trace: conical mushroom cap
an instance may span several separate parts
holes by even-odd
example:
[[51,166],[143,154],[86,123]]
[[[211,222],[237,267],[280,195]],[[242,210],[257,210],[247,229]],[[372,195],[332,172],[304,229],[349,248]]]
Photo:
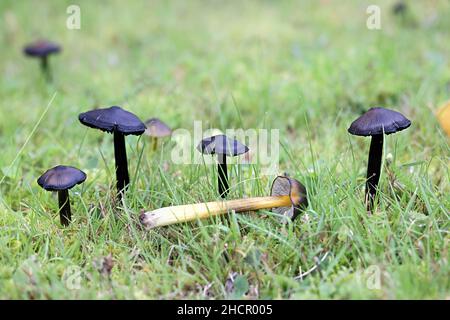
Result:
[[61,51],[61,47],[58,45],[54,43],[45,40],[41,40],[30,44],[25,47],[23,51],[24,51],[25,55],[33,57],[41,57],[46,56],[50,54],[58,53]]
[[217,135],[211,137],[205,138],[201,141],[197,147],[198,150],[204,154],[221,154],[229,156],[236,156],[248,152],[248,147],[244,145],[235,139],[231,139],[224,135]]
[[144,132],[146,128],[144,124],[136,115],[117,106],[112,106],[112,107],[100,109],[96,109],[83,113],[79,114],[79,121],[83,124],[89,127],[94,128],[111,133],[115,131],[119,132],[125,135],[140,135]]
[[357,119],[352,123],[348,130],[350,134],[361,136],[370,136],[382,134],[391,134],[406,129],[411,125],[411,121],[400,113],[395,111],[378,107],[376,108],[372,108]]
[[146,127],[145,134],[152,137],[164,137],[169,136],[172,134],[172,130],[163,122],[157,118],[151,118],[145,122]]
[[61,165],[59,165],[46,171],[43,175],[38,178],[37,183],[44,189],[50,191],[55,191],[71,189],[72,187],[85,181],[87,175],[82,171],[74,167]]
[[272,211],[279,214],[287,217],[292,220],[293,220],[299,215],[301,211],[305,209],[308,205],[306,188],[297,180],[284,176],[279,176],[274,179],[272,184],[271,193],[272,196],[283,196],[287,195],[290,197],[292,205],[288,207],[273,208]]

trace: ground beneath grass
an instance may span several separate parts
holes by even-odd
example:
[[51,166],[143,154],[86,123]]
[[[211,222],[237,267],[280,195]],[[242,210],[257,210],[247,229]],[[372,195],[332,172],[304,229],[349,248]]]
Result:
[[[40,299],[247,298],[252,299],[339,298],[448,298],[450,289],[448,260],[450,196],[449,141],[434,118],[438,106],[450,98],[450,4],[446,1],[410,1],[403,16],[392,13],[393,1],[209,1],[146,2],[142,1],[76,1],[81,9],[81,30],[66,29],[68,1],[0,1],[0,73],[0,153],[0,298]],[[116,202],[112,136],[82,126],[77,119],[79,112],[118,104],[144,119],[159,117],[173,128],[183,128],[192,133],[195,120],[201,120],[204,128],[280,129],[280,157],[278,173],[286,172],[306,184],[310,207],[293,223],[283,224],[268,211],[220,217],[147,231],[138,223],[139,212],[165,206],[217,199],[215,167],[203,164],[181,165],[171,162],[171,152],[175,142],[166,138],[155,151],[146,136],[127,138],[131,184],[123,202]],[[347,134],[349,124],[371,106],[384,106],[404,113],[412,122],[411,128],[386,138],[378,208],[368,216],[363,201],[369,139]],[[88,173],[87,182],[71,190],[73,221],[66,229],[59,224],[57,197],[37,186],[36,179],[49,168],[59,164],[73,165]],[[274,175],[262,175],[260,165],[231,166],[231,199],[267,195]],[[38,63],[22,56],[22,45],[42,37],[61,43],[64,51],[50,60],[55,80],[49,85],[39,73]],[[366,8],[373,3],[381,8],[381,30],[368,30]]]

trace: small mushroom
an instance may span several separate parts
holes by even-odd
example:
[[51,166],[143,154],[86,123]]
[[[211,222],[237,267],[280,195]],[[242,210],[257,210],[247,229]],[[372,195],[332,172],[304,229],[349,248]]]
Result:
[[405,12],[406,14],[408,8],[406,3],[403,1],[397,1],[392,7],[392,11],[394,15],[405,15]]
[[39,58],[41,62],[41,69],[46,77],[47,81],[51,81],[52,77],[48,60],[49,55],[58,53],[61,51],[61,47],[54,43],[45,40],[41,40],[27,45],[24,49],[24,54],[30,57]]
[[160,119],[156,118],[151,118],[145,122],[146,127],[145,134],[146,135],[152,138],[153,142],[153,146],[152,149],[156,151],[157,143],[158,139],[161,138],[169,136],[172,134],[172,130],[163,122]]
[[114,139],[114,147],[116,167],[116,173],[118,196],[120,200],[121,194],[126,188],[129,183],[129,177],[125,141],[125,136],[130,134],[139,136],[144,132],[146,128],[144,124],[136,115],[117,106],[112,106],[112,107],[101,109],[96,109],[83,113],[79,114],[79,121],[86,126],[110,133],[113,133]]
[[229,191],[229,187],[227,171],[227,165],[226,156],[235,156],[243,154],[249,151],[248,147],[244,145],[235,139],[231,139],[224,135],[217,135],[210,137],[205,138],[198,144],[197,148],[201,153],[206,154],[217,154],[218,158],[218,187],[219,193],[222,198],[226,197]]
[[60,219],[61,225],[68,225],[71,220],[71,212],[69,195],[68,190],[75,186],[75,185],[83,183],[86,179],[86,174],[82,171],[74,167],[61,165],[59,165],[46,171],[43,175],[38,178],[37,183],[44,189],[48,191],[57,191],[58,193]]
[[240,212],[246,212],[272,208],[275,213],[282,215],[293,221],[308,205],[306,188],[297,180],[283,176],[279,176],[272,182],[271,196],[265,197],[259,197],[222,201],[183,205],[167,207],[145,212],[140,215],[140,221],[149,229],[178,223],[207,218],[218,215],[224,214],[231,211]]
[[383,144],[384,134],[388,135],[408,128],[411,124],[410,120],[409,120],[400,113],[395,111],[378,107],[369,110],[352,123],[348,130],[349,134],[360,136],[371,136],[372,138],[369,153],[366,186],[366,200],[368,211],[371,211],[375,197],[379,180],[382,160]]

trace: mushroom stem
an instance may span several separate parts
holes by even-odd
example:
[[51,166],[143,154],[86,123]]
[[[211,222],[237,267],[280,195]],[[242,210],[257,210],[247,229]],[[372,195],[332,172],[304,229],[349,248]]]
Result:
[[381,167],[383,147],[383,141],[384,137],[382,133],[377,135],[373,135],[371,141],[369,154],[368,161],[367,178],[366,183],[366,200],[368,212],[372,210],[374,201],[376,195],[378,182],[379,182]]
[[50,82],[52,80],[47,56],[43,56],[42,58],[41,56],[41,69],[43,73],[46,78],[46,80]]
[[154,153],[157,149],[157,139],[156,137],[152,137],[152,150]]
[[226,198],[227,194],[228,194],[229,188],[227,170],[226,155],[224,154],[218,154],[218,187],[219,193],[222,198]]
[[65,226],[69,225],[69,224],[71,220],[71,212],[69,196],[68,190],[60,190],[59,192],[58,190],[58,195],[60,219],[61,224]]
[[197,219],[202,219],[226,213],[230,211],[241,212],[256,211],[256,210],[290,206],[292,205],[290,197],[286,195],[282,196],[278,196],[258,197],[224,201],[219,201],[203,203],[166,207],[143,213],[140,216],[140,220],[147,228],[152,228],[169,225],[177,223],[191,221]]
[[115,155],[116,173],[117,187],[119,200],[121,198],[121,194],[126,188],[129,183],[129,176],[127,164],[127,158],[125,142],[125,135],[117,131],[114,131],[114,149]]

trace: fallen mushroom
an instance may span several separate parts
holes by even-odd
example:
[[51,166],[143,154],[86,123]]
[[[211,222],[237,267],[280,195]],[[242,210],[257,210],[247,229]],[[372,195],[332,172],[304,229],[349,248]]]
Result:
[[61,47],[54,43],[45,40],[41,40],[28,45],[24,49],[24,54],[30,57],[39,58],[41,63],[41,69],[46,77],[47,81],[51,81],[52,77],[48,60],[49,55],[58,53],[61,51]]
[[129,177],[125,142],[125,135],[140,135],[144,132],[146,128],[144,124],[136,115],[117,106],[112,106],[112,107],[101,109],[96,109],[83,113],[79,114],[79,121],[86,126],[110,133],[113,133],[114,139],[114,148],[116,167],[116,173],[118,196],[120,200],[121,194],[126,188],[129,183]]
[[152,138],[153,142],[153,146],[152,149],[156,151],[157,146],[157,142],[159,138],[161,138],[169,136],[172,134],[172,130],[163,122],[157,118],[151,118],[145,122],[146,128],[144,134]]
[[283,176],[279,176],[272,182],[271,196],[265,197],[258,197],[224,201],[219,201],[166,207],[143,213],[140,216],[140,221],[148,228],[152,228],[190,221],[197,219],[202,219],[218,215],[224,214],[231,211],[240,212],[246,212],[273,208],[273,212],[280,214],[292,220],[293,220],[308,206],[306,188],[297,180]]
[[235,156],[243,154],[249,151],[248,147],[244,145],[235,139],[231,139],[224,135],[218,135],[209,137],[202,140],[197,147],[198,150],[204,154],[217,154],[218,158],[218,187],[219,193],[222,198],[226,197],[229,191],[229,187],[227,169],[227,156]]
[[376,108],[372,108],[353,122],[348,130],[349,134],[360,136],[372,136],[368,160],[367,176],[366,183],[366,200],[368,212],[372,210],[379,180],[382,160],[384,134],[388,135],[408,128],[411,124],[410,120],[409,120],[400,113],[395,111],[378,107]]
[[71,220],[71,212],[69,195],[68,190],[75,186],[75,185],[83,183],[86,179],[86,174],[82,171],[74,167],[59,165],[46,171],[43,175],[38,178],[37,183],[44,189],[48,191],[57,191],[58,193],[60,219],[61,225],[68,225]]

